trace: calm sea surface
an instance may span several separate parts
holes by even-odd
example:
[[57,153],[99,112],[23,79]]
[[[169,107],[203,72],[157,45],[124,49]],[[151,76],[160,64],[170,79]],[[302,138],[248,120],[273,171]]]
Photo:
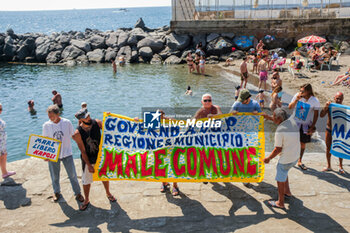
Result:
[[78,10],[43,11],[34,11],[12,12],[0,11],[0,32],[5,32],[8,28],[12,28],[15,33],[39,32],[49,34],[53,32],[70,31],[83,31],[87,28],[96,29],[103,31],[112,30],[123,27],[133,27],[138,19],[142,16],[147,28],[156,28],[171,24],[170,23],[171,17],[171,7],[148,7],[146,8],[128,8],[124,11],[118,8],[114,9],[100,9]]
[[[187,67],[181,66],[143,65],[144,64],[128,65],[118,69],[118,74],[114,77],[110,64],[71,67],[55,66],[38,66],[10,65],[0,64],[0,101],[3,105],[3,112],[0,117],[7,122],[8,145],[8,160],[11,161],[26,158],[25,152],[29,134],[41,134],[42,124],[48,120],[46,109],[51,103],[52,96],[51,92],[54,88],[62,95],[64,108],[62,116],[71,120],[74,126],[78,125],[74,115],[80,108],[80,104],[84,101],[88,103],[88,108],[94,118],[102,119],[103,112],[106,111],[132,117],[141,117],[142,107],[178,108],[193,107],[198,109],[201,105],[201,95],[208,92],[213,95],[214,103],[222,107],[230,107],[233,102],[233,88],[239,82],[239,78],[226,78],[216,72],[212,72],[210,76],[205,77],[187,73]],[[27,103],[29,99],[34,99],[37,112],[36,116],[31,116],[27,110]],[[189,84],[193,88],[194,97],[185,96],[184,92]],[[78,149],[73,141],[74,157],[79,156]]]

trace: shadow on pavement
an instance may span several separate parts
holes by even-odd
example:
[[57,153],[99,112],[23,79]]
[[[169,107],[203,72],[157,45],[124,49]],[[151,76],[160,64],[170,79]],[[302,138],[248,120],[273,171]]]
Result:
[[0,200],[4,201],[4,206],[8,209],[16,209],[22,206],[27,206],[31,205],[31,199],[26,197],[27,191],[23,187],[21,183],[17,183],[11,178],[7,178],[1,183],[0,188]]

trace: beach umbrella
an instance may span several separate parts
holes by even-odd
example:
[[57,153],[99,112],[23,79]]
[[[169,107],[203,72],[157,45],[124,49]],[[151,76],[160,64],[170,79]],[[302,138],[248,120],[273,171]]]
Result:
[[308,43],[312,44],[315,43],[325,43],[326,41],[327,40],[323,38],[318,36],[312,35],[310,36],[308,36],[298,40],[298,43],[305,43],[303,44]]

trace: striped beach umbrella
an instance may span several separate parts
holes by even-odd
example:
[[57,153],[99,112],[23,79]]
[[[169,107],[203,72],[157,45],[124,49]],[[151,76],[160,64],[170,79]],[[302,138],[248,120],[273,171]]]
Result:
[[304,43],[302,44],[309,43],[311,44],[316,43],[325,43],[326,41],[327,40],[323,38],[318,36],[312,35],[310,36],[308,36],[298,40],[298,43]]

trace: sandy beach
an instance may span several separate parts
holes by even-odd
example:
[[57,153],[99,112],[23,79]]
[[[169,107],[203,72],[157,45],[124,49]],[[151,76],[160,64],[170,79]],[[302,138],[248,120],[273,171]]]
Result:
[[[335,86],[331,86],[331,82],[333,82],[337,76],[342,75],[348,70],[350,62],[350,55],[341,55],[339,62],[339,67],[334,61],[330,72],[325,66],[323,70],[312,70],[308,71],[304,66],[299,75],[295,70],[295,76],[294,78],[287,68],[287,64],[283,65],[284,69],[283,72],[280,72],[280,76],[283,82],[283,89],[289,89],[290,94],[294,95],[298,91],[300,86],[306,83],[310,83],[312,85],[315,95],[319,100],[322,106],[329,100],[333,100],[335,93],[339,91],[343,92],[345,97],[343,104],[346,105],[350,105],[350,98],[346,98],[350,93],[350,89],[342,85]],[[218,64],[226,70],[238,75],[240,71],[239,68],[241,60],[234,60],[230,66],[224,66],[224,63]],[[258,81],[258,74],[252,74],[252,63],[248,63],[249,75],[248,83],[252,83],[256,84]],[[270,80],[271,74],[269,74],[269,79],[268,83],[270,83],[271,79]]]

